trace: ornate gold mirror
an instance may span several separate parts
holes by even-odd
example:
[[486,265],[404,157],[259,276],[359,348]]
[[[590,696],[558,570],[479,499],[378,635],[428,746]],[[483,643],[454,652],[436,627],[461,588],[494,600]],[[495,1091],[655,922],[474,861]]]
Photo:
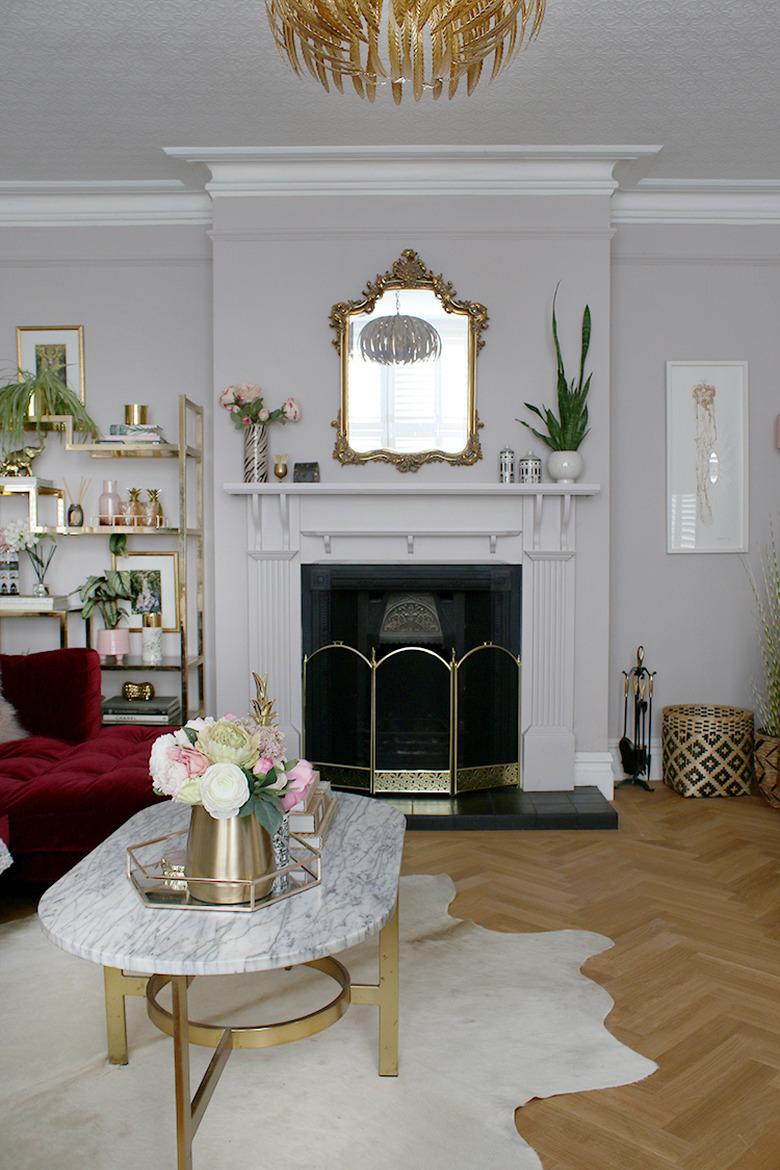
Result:
[[433,275],[414,250],[406,249],[390,270],[367,285],[360,299],[334,304],[329,319],[337,334],[334,344],[341,360],[341,395],[334,458],[347,465],[379,460],[393,463],[400,472],[416,471],[426,462],[443,461],[460,465],[473,464],[482,457],[476,403],[476,362],[488,321],[487,309],[481,304],[458,300],[453,286],[440,275]]

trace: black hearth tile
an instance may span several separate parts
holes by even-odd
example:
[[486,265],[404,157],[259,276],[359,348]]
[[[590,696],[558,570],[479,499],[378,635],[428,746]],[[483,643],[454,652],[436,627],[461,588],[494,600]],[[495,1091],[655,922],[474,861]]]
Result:
[[541,830],[568,830],[581,828],[580,819],[574,811],[562,812],[557,810],[538,814],[536,827]]
[[616,830],[619,826],[619,821],[617,810],[610,807],[608,811],[601,811],[589,813],[579,813],[577,819],[579,828],[593,830]]
[[534,807],[533,802],[529,794],[517,789],[497,789],[486,793],[490,800],[491,806],[495,812],[531,812]]

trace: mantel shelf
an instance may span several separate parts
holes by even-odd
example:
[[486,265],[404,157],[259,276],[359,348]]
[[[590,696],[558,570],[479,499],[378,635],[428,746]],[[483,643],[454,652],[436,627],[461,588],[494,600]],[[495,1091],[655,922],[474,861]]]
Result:
[[436,483],[338,483],[226,483],[222,485],[227,494],[239,496],[327,496],[364,496],[368,495],[409,496],[518,496],[522,497],[547,496],[593,496],[599,494],[601,485],[578,483],[504,484],[496,483],[455,484]]

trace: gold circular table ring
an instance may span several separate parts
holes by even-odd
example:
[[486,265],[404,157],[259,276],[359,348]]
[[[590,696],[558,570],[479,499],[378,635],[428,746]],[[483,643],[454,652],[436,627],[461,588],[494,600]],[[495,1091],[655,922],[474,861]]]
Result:
[[[268,1048],[292,1042],[321,1032],[336,1023],[346,1012],[350,1003],[350,975],[346,968],[334,957],[324,957],[300,965],[319,970],[334,980],[340,987],[339,993],[328,1003],[301,1017],[268,1024],[239,1026],[224,1026],[189,1020],[188,1025],[188,1039],[190,1044],[213,1048],[219,1045],[226,1031],[230,1033],[232,1049]],[[160,1005],[156,997],[172,979],[173,975],[152,975],[148,980],[146,991],[148,1016],[158,1029],[173,1038],[174,1022],[172,1013]]]

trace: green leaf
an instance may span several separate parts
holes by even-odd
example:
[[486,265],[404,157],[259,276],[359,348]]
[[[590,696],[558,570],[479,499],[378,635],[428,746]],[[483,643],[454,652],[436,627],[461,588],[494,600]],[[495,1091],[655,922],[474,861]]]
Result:
[[255,798],[254,814],[259,822],[272,836],[282,824],[283,816],[281,801],[270,793],[264,792]]

